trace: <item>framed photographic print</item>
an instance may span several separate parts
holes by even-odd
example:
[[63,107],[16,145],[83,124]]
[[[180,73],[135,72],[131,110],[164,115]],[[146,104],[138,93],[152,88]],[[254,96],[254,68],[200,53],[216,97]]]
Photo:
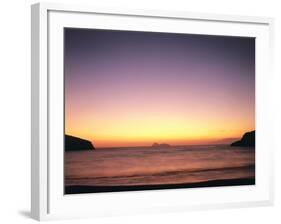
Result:
[[273,202],[272,135],[272,124],[268,102],[272,74],[271,67],[272,32],[273,20],[269,18],[158,11],[97,9],[90,7],[41,3],[32,6],[32,206],[32,217],[41,220],[59,218],[68,218],[156,212],[179,211],[195,209],[268,205]]

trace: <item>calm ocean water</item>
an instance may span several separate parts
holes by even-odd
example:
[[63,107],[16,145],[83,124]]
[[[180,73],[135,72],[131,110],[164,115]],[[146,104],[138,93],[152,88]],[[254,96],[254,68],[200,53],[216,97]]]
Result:
[[255,150],[252,148],[244,148],[221,145],[211,146],[175,146],[168,148],[156,148],[146,147],[126,148],[98,149],[90,151],[68,152],[65,153],[65,186],[77,185],[100,186],[128,186],[166,184],[173,184],[194,183],[215,180],[235,179],[244,178],[255,178]]

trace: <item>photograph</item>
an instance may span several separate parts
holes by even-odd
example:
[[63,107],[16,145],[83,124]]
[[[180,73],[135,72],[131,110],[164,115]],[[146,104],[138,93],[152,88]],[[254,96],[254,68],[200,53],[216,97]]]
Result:
[[179,189],[251,185],[255,185],[255,44],[256,37],[213,35],[186,33],[96,29],[64,27],[64,134],[64,194],[71,194]]

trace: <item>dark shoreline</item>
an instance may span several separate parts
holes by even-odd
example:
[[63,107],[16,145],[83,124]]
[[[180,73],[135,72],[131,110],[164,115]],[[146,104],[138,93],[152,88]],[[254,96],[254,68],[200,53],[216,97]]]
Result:
[[65,194],[70,194],[89,193],[93,193],[114,192],[131,191],[152,190],[175,189],[186,188],[209,187],[229,186],[250,185],[255,185],[255,178],[243,178],[239,179],[235,179],[215,180],[195,183],[177,184],[171,184],[155,185],[151,185],[129,186],[93,186],[81,185],[65,186]]

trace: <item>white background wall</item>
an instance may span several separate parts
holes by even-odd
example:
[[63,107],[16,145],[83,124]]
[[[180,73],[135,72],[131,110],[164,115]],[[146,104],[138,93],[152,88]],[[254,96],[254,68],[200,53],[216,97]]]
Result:
[[[0,223],[30,223],[34,221],[29,218],[30,198],[30,5],[37,1],[21,0],[1,0],[0,25],[0,147],[1,151],[0,158]],[[281,153],[281,131],[280,127],[281,97],[280,53],[281,27],[281,8],[278,0],[259,1],[241,0],[167,0],[117,0],[89,1],[82,0],[78,1],[71,0],[67,1],[57,1],[92,5],[113,7],[148,9],[181,10],[187,11],[244,15],[265,16],[276,17],[275,32],[275,56],[274,105],[273,110],[275,114],[276,126],[272,132],[275,137],[275,206],[269,207],[197,211],[182,213],[159,214],[144,216],[140,216],[79,220],[79,223],[149,223],[211,223],[222,224],[253,223],[281,223],[281,196],[279,190],[281,186],[281,167],[280,163]],[[77,220],[58,222],[60,223],[77,223]]]

